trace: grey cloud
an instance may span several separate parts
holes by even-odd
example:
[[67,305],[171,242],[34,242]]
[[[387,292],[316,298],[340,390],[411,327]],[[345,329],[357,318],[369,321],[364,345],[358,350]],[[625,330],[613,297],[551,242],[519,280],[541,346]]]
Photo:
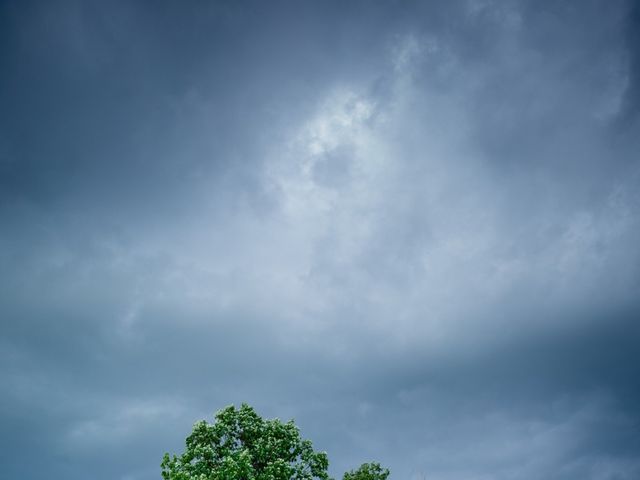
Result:
[[627,54],[626,59],[628,63],[628,71],[627,87],[625,93],[625,104],[621,114],[622,125],[632,125],[636,122],[638,107],[638,79],[640,67],[640,39],[638,33],[638,25],[640,21],[640,9],[636,3],[630,2],[628,9],[625,25],[625,29],[627,44]]
[[630,2],[461,2],[159,3],[153,8],[127,3],[71,2],[0,5],[0,213],[0,358],[1,459],[9,476],[138,479],[157,478],[162,453],[180,450],[192,422],[227,404],[248,401],[266,416],[293,417],[317,447],[328,451],[334,477],[366,460],[387,464],[396,478],[632,479],[638,477],[638,366],[639,210],[637,158],[635,8]]

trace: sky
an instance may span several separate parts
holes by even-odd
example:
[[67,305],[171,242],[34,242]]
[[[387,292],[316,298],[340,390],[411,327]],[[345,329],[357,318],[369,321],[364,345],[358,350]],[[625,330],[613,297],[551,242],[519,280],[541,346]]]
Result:
[[164,452],[181,453],[193,423],[228,405],[247,402],[266,418],[294,419],[304,437],[328,454],[333,478],[369,460],[390,468],[392,480],[632,480],[640,478],[640,6],[632,0],[398,1],[0,1],[0,461],[3,478],[157,480]]

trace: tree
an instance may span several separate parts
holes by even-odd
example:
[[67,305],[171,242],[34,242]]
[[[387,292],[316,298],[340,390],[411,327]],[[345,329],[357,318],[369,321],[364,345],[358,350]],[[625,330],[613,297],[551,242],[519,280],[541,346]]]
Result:
[[343,480],[386,480],[390,473],[388,469],[384,468],[378,463],[363,463],[357,470],[346,472],[343,477]]
[[248,404],[244,404],[238,409],[231,405],[219,411],[215,416],[215,423],[210,424],[205,421],[196,422],[191,433],[186,440],[186,451],[180,456],[165,454],[161,464],[163,479],[169,480],[330,480],[327,472],[328,466],[328,458],[325,452],[315,452],[309,440],[302,439],[298,429],[292,421],[283,424],[279,419],[264,420]]

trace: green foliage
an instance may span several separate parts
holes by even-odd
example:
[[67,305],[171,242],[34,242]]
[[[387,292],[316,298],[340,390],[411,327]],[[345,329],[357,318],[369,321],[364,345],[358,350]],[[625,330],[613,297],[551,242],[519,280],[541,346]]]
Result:
[[363,463],[357,470],[346,472],[343,477],[343,480],[386,480],[390,473],[388,469],[384,468],[378,463]]
[[314,452],[311,441],[302,439],[298,429],[292,421],[283,424],[279,419],[263,420],[249,405],[244,404],[237,410],[233,405],[217,412],[213,425],[203,421],[195,423],[191,434],[186,440],[186,451],[179,457],[165,454],[161,465],[163,479],[170,480],[329,480],[327,455],[323,452]]

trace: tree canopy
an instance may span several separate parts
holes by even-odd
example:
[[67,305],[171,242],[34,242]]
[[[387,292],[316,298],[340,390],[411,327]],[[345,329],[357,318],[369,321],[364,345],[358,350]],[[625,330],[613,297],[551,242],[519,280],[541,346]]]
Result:
[[344,474],[343,480],[386,480],[390,473],[388,469],[384,468],[378,463],[364,463],[356,470],[349,471]]
[[[161,465],[163,480],[331,480],[328,474],[328,458],[326,452],[315,452],[310,441],[302,438],[293,420],[284,423],[277,419],[263,419],[248,404],[242,404],[239,409],[230,406],[216,412],[214,424],[210,424],[203,420],[196,423],[191,434],[186,438],[186,451],[180,456],[165,454]],[[343,480],[386,480],[390,472],[376,463],[364,463],[357,470],[344,473]]]
[[277,419],[266,420],[261,418],[250,405],[243,404],[238,410],[232,405],[219,411],[215,416],[215,423],[210,424],[205,421],[196,422],[191,433],[186,440],[186,451],[178,457],[165,454],[161,465],[163,479],[169,480],[329,480],[327,453],[314,451],[310,441],[302,439],[298,429],[292,421],[284,423]]

